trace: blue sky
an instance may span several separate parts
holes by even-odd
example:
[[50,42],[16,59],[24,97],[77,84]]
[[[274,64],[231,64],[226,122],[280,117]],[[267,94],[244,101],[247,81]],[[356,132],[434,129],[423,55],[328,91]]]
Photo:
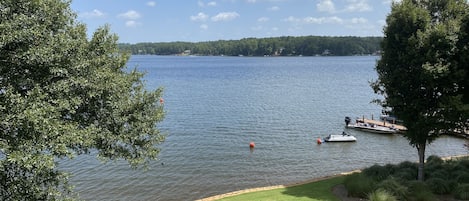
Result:
[[226,40],[234,40],[251,37],[259,38],[283,36],[306,36],[310,35],[323,36],[383,36],[382,32],[386,17],[390,11],[391,0],[183,0],[72,0],[72,8],[78,15],[78,21],[87,24],[89,35],[100,26],[109,24],[113,33],[119,34],[119,42],[128,43],[151,42],[164,42],[183,41],[192,42]]

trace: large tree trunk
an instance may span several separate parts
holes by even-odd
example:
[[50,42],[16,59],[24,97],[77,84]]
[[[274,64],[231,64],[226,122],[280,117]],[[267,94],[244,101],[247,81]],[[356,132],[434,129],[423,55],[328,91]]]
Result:
[[418,172],[418,180],[420,181],[424,181],[424,171],[425,157],[425,153],[426,143],[422,143],[424,144],[418,144],[417,147],[419,157]]

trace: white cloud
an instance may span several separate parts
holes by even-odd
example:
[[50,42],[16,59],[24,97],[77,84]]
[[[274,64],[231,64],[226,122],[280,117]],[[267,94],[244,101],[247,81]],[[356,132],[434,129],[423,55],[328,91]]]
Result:
[[118,17],[125,19],[134,20],[139,19],[141,16],[141,14],[136,11],[132,10],[130,10],[125,13],[119,14]]
[[289,17],[283,20],[283,21],[290,22],[299,22],[302,21],[298,18],[292,17],[294,16],[289,16]]
[[148,3],[147,1],[147,5],[151,7],[157,6],[155,5],[157,4],[153,1],[149,1]]
[[[263,1],[264,2],[275,3],[280,2],[291,1],[289,0],[244,0],[248,3],[255,3]],[[237,0],[230,0],[234,2]]]
[[95,9],[91,12],[85,12],[80,14],[79,16],[83,18],[99,18],[105,16],[105,14],[101,11],[97,9]]
[[347,0],[349,3],[346,8],[345,10],[350,12],[354,12],[359,11],[357,12],[371,11],[372,9],[372,8],[367,2],[367,0]]
[[234,19],[239,17],[240,15],[236,12],[224,12],[217,14],[218,15],[212,17],[211,20],[215,22],[222,21],[227,21],[234,20]]
[[[318,11],[323,12],[333,13],[344,12],[361,12],[370,11],[374,9],[368,4],[367,0],[346,0],[347,4],[344,9],[337,10],[333,1],[331,0],[321,0],[320,2],[316,4],[316,7]],[[383,0],[383,4],[384,3],[392,1],[398,1],[396,0]]]
[[386,5],[389,5],[394,2],[397,3],[401,2],[401,0],[383,0],[382,3]]
[[136,20],[142,17],[142,15],[136,11],[132,10],[129,10],[128,12],[122,13],[118,15],[118,18],[121,18],[126,20],[125,25],[127,27],[136,27],[142,24]]
[[317,4],[316,3],[317,10],[321,12],[326,12],[333,13],[337,10],[335,10],[335,6],[333,2],[331,1],[333,0],[320,0],[322,1]]
[[198,1],[198,5],[199,7],[212,6],[216,6],[217,4],[217,2],[215,1],[208,2],[206,5],[203,1]]
[[321,18],[308,17],[303,19],[303,22],[311,24],[342,24],[343,22],[344,21],[340,18],[336,16],[332,16],[334,17],[319,17]]
[[352,24],[364,24],[368,23],[368,20],[364,18],[360,17],[361,18],[353,18],[350,20]]
[[218,4],[214,1],[207,3],[207,6],[215,6]]
[[210,17],[202,12],[201,12],[199,13],[195,16],[190,16],[190,20],[193,21],[205,21]]
[[268,17],[260,17],[262,18],[258,18],[257,21],[260,22],[266,22],[270,20]]
[[273,6],[267,9],[270,11],[277,11],[281,9],[277,6]]
[[291,16],[285,19],[284,20],[284,21],[296,23],[313,24],[341,24],[345,21],[344,20],[336,16],[328,17],[314,17],[296,18]]
[[208,25],[204,24],[202,24],[201,26],[200,24],[200,29],[207,30],[208,29]]
[[263,29],[263,27],[261,26],[254,26],[256,27],[251,27],[251,30],[255,31],[259,31]]
[[384,20],[378,20],[376,23],[381,27],[385,26],[386,25],[386,21]]
[[128,27],[136,27],[140,25],[140,23],[136,21],[132,20],[128,20],[127,22],[126,20],[125,26]]

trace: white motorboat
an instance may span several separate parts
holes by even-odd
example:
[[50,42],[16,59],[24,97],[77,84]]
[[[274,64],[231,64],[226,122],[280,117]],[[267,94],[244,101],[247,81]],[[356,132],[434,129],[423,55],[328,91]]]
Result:
[[394,134],[398,132],[398,129],[397,129],[390,127],[386,127],[373,124],[365,123],[358,123],[354,124],[349,124],[345,126],[348,128],[360,129],[360,130],[374,133],[385,134]]
[[341,134],[331,134],[324,138],[324,141],[327,142],[355,142],[357,140],[356,137],[353,136],[344,132]]

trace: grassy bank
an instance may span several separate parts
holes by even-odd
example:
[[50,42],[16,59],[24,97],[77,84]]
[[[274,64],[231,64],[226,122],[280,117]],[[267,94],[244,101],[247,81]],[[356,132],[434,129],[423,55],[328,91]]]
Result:
[[271,190],[267,190],[244,193],[238,195],[225,197],[218,200],[216,197],[205,199],[203,200],[235,201],[257,200],[276,201],[288,201],[292,200],[299,201],[303,200],[314,201],[326,200],[335,201],[341,201],[333,194],[332,189],[333,187],[344,182],[345,176],[336,176],[323,180],[317,181],[313,181],[305,184],[283,187],[276,188]]
[[469,200],[469,157],[467,156],[459,157],[440,158],[435,156],[431,156],[427,159],[426,168],[426,182],[419,182],[414,179],[417,177],[417,163],[412,163],[407,161],[394,165],[389,164],[384,166],[375,165],[360,171],[350,174],[333,176],[306,182],[289,186],[276,186],[269,188],[262,188],[246,190],[203,199],[203,201],[219,200],[224,201],[228,201],[263,200],[267,201],[282,200],[306,200],[310,201],[329,200],[341,200],[333,193],[332,189],[339,184],[344,184],[348,190],[350,195],[354,197],[366,198],[370,195],[383,195],[404,200],[440,200],[439,198],[444,197],[444,200]]

